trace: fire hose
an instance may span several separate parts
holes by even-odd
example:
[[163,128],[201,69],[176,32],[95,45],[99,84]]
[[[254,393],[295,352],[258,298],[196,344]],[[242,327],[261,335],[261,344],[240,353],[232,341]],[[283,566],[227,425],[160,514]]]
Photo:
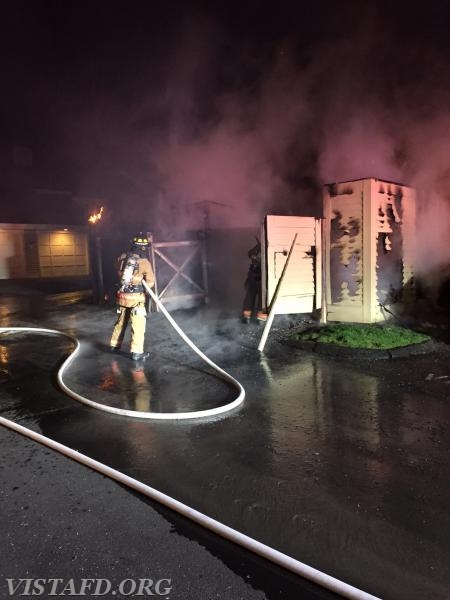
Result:
[[[23,435],[64,455],[136,491],[178,513],[199,525],[283,568],[322,587],[351,600],[380,600],[374,596],[312,567],[258,541],[214,519],[146,484],[73,449],[19,424],[0,416],[0,425]],[[80,342],[69,334],[52,329],[25,327],[1,327],[0,333],[29,332],[56,334],[65,336],[75,344],[75,348],[59,369],[57,379],[60,386],[69,396],[85,404],[104,411],[126,416],[160,419],[183,419],[213,415],[230,410],[243,402],[246,392],[240,383],[201,352],[179,327],[151,289],[144,283],[146,290],[181,337],[202,359],[219,373],[222,378],[232,383],[239,391],[238,397],[232,402],[223,406],[203,411],[195,411],[184,413],[145,413],[109,407],[93,401],[78,394],[66,386],[62,376],[80,350]]]
[[84,397],[68,387],[64,381],[63,375],[80,351],[81,346],[78,339],[62,331],[44,328],[16,327],[0,328],[0,333],[29,332],[61,335],[71,340],[75,348],[62,364],[57,373],[57,381],[59,386],[67,395],[80,402],[96,409],[124,416],[147,419],[174,420],[180,420],[213,416],[227,412],[239,406],[245,398],[245,391],[242,385],[233,377],[204,354],[181,329],[161,302],[145,281],[143,281],[144,287],[164,315],[175,330],[186,343],[194,351],[226,381],[232,384],[239,392],[237,398],[231,402],[215,407],[203,410],[183,412],[151,412],[131,410],[109,406]]
[[0,416],[0,424],[50,448],[132,489],[178,513],[199,525],[228,540],[239,545],[247,550],[256,554],[316,584],[351,600],[380,600],[378,598],[324,573],[270,547],[242,533],[153,488],[121,472],[64,445],[10,420]]

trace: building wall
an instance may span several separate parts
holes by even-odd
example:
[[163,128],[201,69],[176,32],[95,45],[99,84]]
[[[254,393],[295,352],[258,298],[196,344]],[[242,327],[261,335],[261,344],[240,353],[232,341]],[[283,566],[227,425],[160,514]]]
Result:
[[328,320],[366,323],[384,320],[387,315],[386,310],[401,312],[411,301],[414,294],[413,255],[415,220],[415,190],[400,184],[370,178],[361,180],[337,183],[325,186],[324,197],[325,237],[325,276]]
[[52,226],[40,225],[0,224],[0,279],[7,280],[34,278],[46,278],[77,277],[90,275],[89,245],[87,232],[80,228],[76,229],[72,228],[63,229]]
[[363,212],[364,208],[363,199],[363,182],[354,182],[354,185],[342,184],[325,188],[324,209],[325,225],[324,229],[327,317],[331,320],[338,320],[363,321],[364,291],[365,282],[363,276],[365,261],[363,245]]
[[38,232],[38,258],[40,274],[41,277],[61,277],[87,275],[89,274],[89,259],[87,243],[87,235],[82,232],[75,232],[54,231],[50,232]]
[[263,287],[266,291],[267,297],[267,306],[269,306],[279,283],[293,240],[297,236],[290,260],[278,292],[275,310],[276,314],[312,313],[315,308],[320,308],[322,279],[321,270],[321,233],[320,220],[313,217],[306,217],[267,215],[262,237],[265,242],[266,251],[263,263]]
[[0,279],[8,279],[24,277],[26,272],[23,239],[23,232],[19,230],[8,230],[1,228],[0,231]]

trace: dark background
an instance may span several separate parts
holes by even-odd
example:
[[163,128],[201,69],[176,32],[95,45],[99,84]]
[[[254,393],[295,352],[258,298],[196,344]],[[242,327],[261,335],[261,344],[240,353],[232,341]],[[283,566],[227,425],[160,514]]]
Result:
[[424,215],[417,238],[423,248],[432,229],[435,240],[423,263],[436,265],[447,254],[450,165],[449,3],[358,2],[353,0],[337,2],[179,2],[14,2],[2,8],[0,67],[2,77],[0,159],[2,174],[0,180],[1,222],[86,224],[88,215],[105,206],[102,236],[131,235],[136,228],[153,230],[159,239],[186,237],[184,232],[204,228],[206,206],[208,227],[249,228],[257,233],[262,217],[268,213],[321,216],[322,185],[328,182],[372,176],[417,186]]

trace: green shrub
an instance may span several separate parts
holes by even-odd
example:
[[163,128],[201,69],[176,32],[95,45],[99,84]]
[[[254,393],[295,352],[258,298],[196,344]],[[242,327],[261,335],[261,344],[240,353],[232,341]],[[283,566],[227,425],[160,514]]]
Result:
[[392,325],[388,325],[370,324],[366,325],[348,324],[333,324],[294,333],[292,339],[300,341],[312,341],[337,345],[354,348],[381,349],[388,349],[421,343],[430,339],[430,336],[400,326]]

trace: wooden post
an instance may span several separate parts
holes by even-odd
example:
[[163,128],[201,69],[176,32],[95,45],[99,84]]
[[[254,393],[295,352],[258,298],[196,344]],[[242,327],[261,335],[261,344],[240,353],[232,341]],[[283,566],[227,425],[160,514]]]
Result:
[[101,236],[96,236],[95,241],[97,268],[97,304],[101,305],[104,301],[104,279],[103,275],[102,252]]
[[296,233],[292,242],[289,253],[287,258],[280,278],[277,285],[273,296],[269,313],[260,342],[257,349],[261,352],[263,351],[267,338],[272,324],[275,313],[275,307],[280,288],[286,272],[295,244],[298,234]]

